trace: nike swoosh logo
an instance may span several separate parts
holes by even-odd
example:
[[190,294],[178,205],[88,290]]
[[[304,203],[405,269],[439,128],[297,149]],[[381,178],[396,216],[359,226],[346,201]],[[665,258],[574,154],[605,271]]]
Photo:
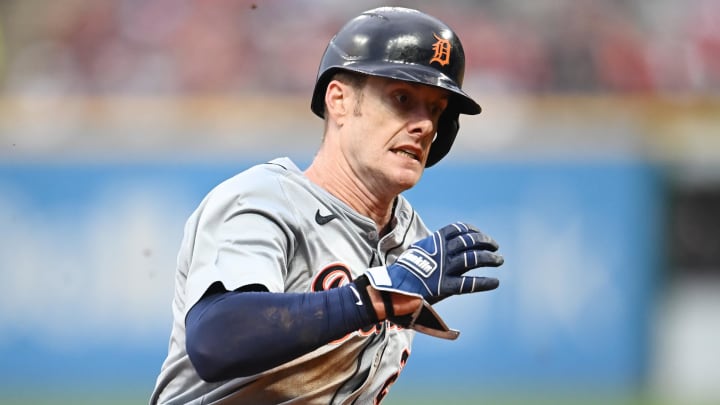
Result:
[[331,214],[324,216],[320,214],[319,208],[316,212],[315,217],[315,221],[320,225],[325,225],[325,224],[338,217],[334,214]]
[[354,303],[358,306],[362,306],[363,304],[359,293],[354,286],[350,285],[350,288],[352,292],[353,292],[357,299],[356,303]]

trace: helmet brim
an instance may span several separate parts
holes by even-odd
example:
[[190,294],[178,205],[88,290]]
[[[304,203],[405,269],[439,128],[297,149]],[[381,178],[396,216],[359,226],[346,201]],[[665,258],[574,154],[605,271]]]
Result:
[[319,117],[324,118],[324,97],[327,86],[334,74],[340,71],[347,71],[391,79],[432,86],[449,91],[451,96],[448,108],[453,110],[460,114],[477,115],[482,111],[481,107],[450,78],[434,69],[423,65],[400,63],[358,63],[356,67],[352,61],[345,65],[328,68],[319,79],[313,95],[311,109]]
[[383,77],[431,86],[446,90],[451,93],[451,99],[448,107],[461,114],[476,115],[481,112],[481,107],[450,78],[434,69],[423,65],[398,63],[392,64],[385,63],[380,65],[364,65],[361,73],[365,73],[370,75]]

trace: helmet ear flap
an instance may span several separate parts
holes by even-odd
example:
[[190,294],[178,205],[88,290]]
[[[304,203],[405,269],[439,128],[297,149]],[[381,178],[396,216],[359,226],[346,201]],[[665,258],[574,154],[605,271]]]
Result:
[[427,168],[432,166],[443,158],[450,150],[459,130],[459,112],[446,110],[440,117],[438,121],[438,127],[436,133],[436,137],[431,146],[425,166]]

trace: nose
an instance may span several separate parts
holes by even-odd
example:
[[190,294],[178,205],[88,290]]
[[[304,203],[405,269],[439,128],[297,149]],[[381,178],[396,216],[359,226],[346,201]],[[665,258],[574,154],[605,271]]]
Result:
[[422,107],[417,109],[408,123],[408,132],[413,135],[419,138],[433,136],[435,124],[431,113],[428,108]]

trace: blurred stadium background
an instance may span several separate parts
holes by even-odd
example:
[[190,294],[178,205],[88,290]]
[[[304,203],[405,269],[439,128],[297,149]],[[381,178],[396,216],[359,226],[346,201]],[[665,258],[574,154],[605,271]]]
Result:
[[[458,342],[446,342],[419,336],[408,366],[387,400],[388,404],[563,403],[604,404],[720,404],[720,2],[713,0],[509,0],[463,1],[395,1],[433,13],[454,27],[465,44],[468,65],[465,87],[484,107],[481,116],[465,117],[454,151],[409,194],[432,228],[460,218],[476,223],[500,241],[507,263],[498,271],[503,286],[495,292],[439,304],[450,325],[463,330]],[[3,0],[0,9],[0,404],[145,404],[166,351],[175,258],[185,219],[210,187],[250,165],[284,154],[306,164],[318,145],[322,124],[308,109],[319,57],[331,35],[351,16],[382,3],[376,1],[284,0]],[[467,190],[461,202],[450,196],[459,184]]]

